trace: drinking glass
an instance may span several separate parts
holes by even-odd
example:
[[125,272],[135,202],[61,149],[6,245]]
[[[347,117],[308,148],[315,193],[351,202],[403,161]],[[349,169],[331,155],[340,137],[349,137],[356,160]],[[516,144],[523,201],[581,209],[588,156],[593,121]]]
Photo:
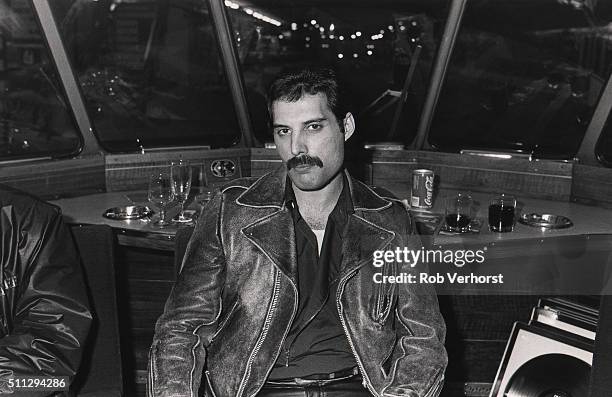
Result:
[[159,220],[153,224],[161,228],[171,224],[165,218],[167,206],[174,201],[175,195],[172,183],[171,174],[169,169],[165,169],[154,173],[150,176],[148,194],[148,199],[153,205],[159,209]]
[[489,207],[489,218],[488,218],[490,230],[496,232],[513,232],[516,203],[516,199],[512,196],[502,194],[491,200]]
[[459,193],[454,196],[447,198],[446,205],[445,219],[448,230],[452,232],[468,232],[472,218],[472,213],[473,201],[470,195],[462,193]]
[[190,192],[192,179],[192,170],[188,161],[181,159],[171,164],[171,168],[172,188],[173,186],[176,201],[180,204],[180,212],[173,220],[173,222],[182,223],[189,223],[193,221],[193,218],[185,215],[184,210],[184,206]]

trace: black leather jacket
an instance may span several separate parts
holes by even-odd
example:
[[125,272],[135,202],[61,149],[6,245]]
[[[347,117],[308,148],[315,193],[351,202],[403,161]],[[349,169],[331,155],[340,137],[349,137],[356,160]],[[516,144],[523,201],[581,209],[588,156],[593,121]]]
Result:
[[[158,320],[150,356],[148,395],[158,397],[196,397],[203,372],[208,395],[223,397],[257,395],[276,360],[296,312],[297,304],[297,259],[292,217],[284,202],[286,173],[284,167],[257,180],[253,178],[238,180],[215,197],[204,210],[187,248],[182,271],[168,300],[163,314]],[[433,289],[427,285],[411,284],[376,284],[373,280],[374,273],[382,271],[388,274],[411,271],[407,265],[394,263],[379,269],[373,266],[373,253],[377,250],[393,250],[397,247],[421,248],[420,238],[414,234],[409,216],[402,203],[379,195],[363,184],[347,176],[355,212],[348,218],[336,303],[341,322],[367,387],[374,396],[437,396],[441,389],[447,357],[444,347],[445,327]]]
[[[8,379],[12,377],[45,376],[67,376],[72,378],[76,373],[80,363],[82,351],[92,319],[78,256],[69,232],[63,222],[58,208],[25,194],[0,185],[0,262],[1,266],[0,281],[0,393],[8,391]],[[15,387],[13,396],[39,396],[51,394],[43,391],[22,393]]]

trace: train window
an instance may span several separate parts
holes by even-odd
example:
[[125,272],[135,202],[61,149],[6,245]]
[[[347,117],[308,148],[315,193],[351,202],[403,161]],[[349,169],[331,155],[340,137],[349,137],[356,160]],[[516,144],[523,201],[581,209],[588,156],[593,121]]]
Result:
[[101,0],[97,1],[53,0],[51,6],[84,97],[100,144],[111,152],[135,151],[141,148],[196,145],[219,147],[229,146],[239,140],[240,132],[233,102],[221,58],[217,39],[206,2],[189,0],[162,1],[158,0]]
[[448,68],[446,79],[432,123],[429,138],[430,144],[443,151],[458,151],[462,149],[486,149],[527,152],[539,158],[570,159],[575,155],[585,132],[591,116],[612,68],[612,43],[609,25],[612,20],[611,2],[572,0],[542,1],[505,1],[468,1],[462,23]]
[[[415,135],[430,77],[430,73],[444,26],[450,1],[444,0],[421,1],[381,0],[360,0],[356,1],[334,0],[319,1],[305,0],[282,1],[254,0],[247,6],[230,1],[225,1],[234,35],[247,91],[247,97],[256,135],[260,142],[273,140],[266,127],[265,91],[272,78],[281,71],[314,64],[334,68],[347,85],[357,122],[358,132],[350,141],[395,141],[401,143],[410,143]],[[403,88],[407,94],[404,102],[401,98]],[[415,65],[411,73],[411,64]]]
[[80,151],[81,139],[62,87],[29,1],[12,1],[0,0],[0,161],[37,157],[53,157],[69,155]]

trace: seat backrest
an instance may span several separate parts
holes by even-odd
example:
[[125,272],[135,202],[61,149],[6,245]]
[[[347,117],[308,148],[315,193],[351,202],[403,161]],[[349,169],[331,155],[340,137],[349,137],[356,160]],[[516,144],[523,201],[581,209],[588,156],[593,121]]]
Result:
[[89,397],[106,397],[123,396],[123,387],[119,328],[117,310],[116,287],[114,265],[114,237],[111,227],[104,225],[72,226],[72,233],[80,254],[89,293],[90,302],[93,314],[93,321],[80,369],[74,382],[73,387],[78,396]]

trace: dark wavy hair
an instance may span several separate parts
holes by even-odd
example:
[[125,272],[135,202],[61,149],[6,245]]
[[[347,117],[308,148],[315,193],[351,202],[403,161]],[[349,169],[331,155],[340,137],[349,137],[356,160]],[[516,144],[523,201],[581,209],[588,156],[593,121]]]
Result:
[[315,95],[320,93],[325,94],[328,106],[335,116],[343,132],[343,121],[346,115],[349,110],[347,105],[346,94],[334,71],[327,68],[315,68],[309,67],[296,71],[284,72],[275,78],[268,89],[267,104],[270,120],[273,118],[272,111],[272,104],[276,101],[296,102],[306,95]]

